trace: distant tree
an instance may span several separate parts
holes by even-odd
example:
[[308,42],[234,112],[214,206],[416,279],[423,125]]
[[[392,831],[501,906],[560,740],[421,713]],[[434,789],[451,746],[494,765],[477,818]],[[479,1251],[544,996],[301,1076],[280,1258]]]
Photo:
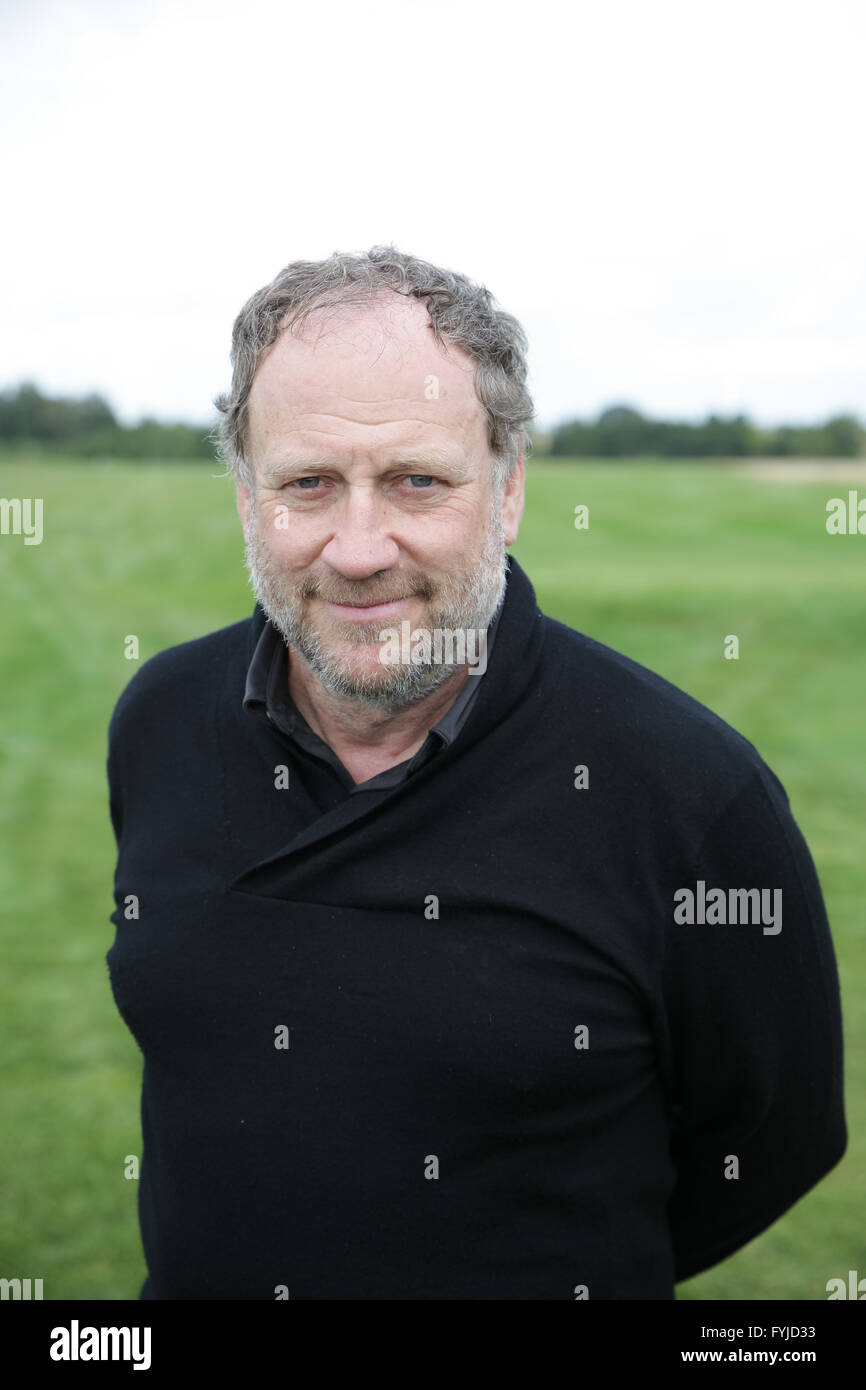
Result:
[[0,392],[0,443],[19,445],[31,444],[76,457],[103,458],[213,460],[215,449],[207,437],[208,428],[184,424],[163,424],[151,417],[132,427],[120,425],[108,404],[100,395],[92,393],[80,399],[46,397],[32,382],[24,382],[15,388]]
[[599,451],[602,457],[624,457],[635,456],[647,452],[652,442],[650,425],[638,411],[627,405],[614,405],[604,410],[599,417],[597,425]]
[[551,433],[549,450],[550,456],[573,457],[592,457],[598,455],[597,429],[580,421],[572,421],[558,427]]
[[857,458],[864,452],[864,432],[855,417],[850,415],[843,415],[829,419],[823,430],[827,448],[827,457],[844,458]]
[[839,415],[821,426],[783,426],[770,430],[757,427],[742,413],[727,420],[713,413],[701,424],[649,419],[630,406],[616,405],[603,410],[595,424],[573,419],[552,430],[549,455],[564,457],[587,457],[734,458],[762,456],[831,458],[856,457],[866,454],[866,432],[854,415]]
[[797,432],[793,427],[781,426],[769,432],[767,450],[770,457],[795,457],[797,452]]
[[15,389],[0,393],[0,439],[56,443],[77,438],[99,428],[118,428],[117,422],[109,406],[102,397],[92,394],[82,399],[51,398],[44,395],[34,384],[27,382]]
[[730,457],[744,457],[752,453],[752,427],[745,416],[740,415],[726,421],[712,414],[705,424],[699,428],[703,444],[702,453],[706,456],[723,458]]

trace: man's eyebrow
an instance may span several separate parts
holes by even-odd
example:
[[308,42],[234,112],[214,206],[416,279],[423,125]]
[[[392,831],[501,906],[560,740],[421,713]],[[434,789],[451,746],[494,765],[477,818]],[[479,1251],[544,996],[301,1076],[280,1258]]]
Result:
[[[443,471],[456,480],[461,481],[471,478],[471,470],[466,461],[434,450],[412,450],[396,454],[383,461],[380,471],[384,472],[397,467],[428,468]],[[343,466],[340,462],[321,457],[307,458],[281,457],[265,462],[263,471],[271,481],[287,477],[296,478],[333,470],[342,471]]]

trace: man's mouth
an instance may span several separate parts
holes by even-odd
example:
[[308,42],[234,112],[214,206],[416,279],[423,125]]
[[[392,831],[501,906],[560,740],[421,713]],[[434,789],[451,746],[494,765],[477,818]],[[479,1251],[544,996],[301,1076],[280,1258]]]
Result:
[[403,604],[409,600],[405,596],[400,598],[388,601],[369,604],[351,604],[335,603],[323,600],[328,608],[336,615],[350,620],[355,619],[368,619],[384,618],[390,616]]

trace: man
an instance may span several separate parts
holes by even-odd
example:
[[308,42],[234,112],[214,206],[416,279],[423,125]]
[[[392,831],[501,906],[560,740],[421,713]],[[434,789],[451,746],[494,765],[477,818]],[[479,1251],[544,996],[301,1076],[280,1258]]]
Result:
[[144,1299],[672,1299],[674,1284],[719,1261],[767,1227],[837,1163],[845,1148],[839,982],[818,880],[781,785],[750,744],[693,699],[632,661],[541,613],[529,577],[509,555],[523,511],[524,427],[531,417],[522,329],[482,287],[391,248],[291,265],[246,304],[234,326],[232,389],[219,399],[223,452],[234,470],[256,603],[252,618],[151,658],[123,692],[111,722],[108,769],[118,857],[109,970],[117,1004],[144,1053],[140,1217],[148,1271]]

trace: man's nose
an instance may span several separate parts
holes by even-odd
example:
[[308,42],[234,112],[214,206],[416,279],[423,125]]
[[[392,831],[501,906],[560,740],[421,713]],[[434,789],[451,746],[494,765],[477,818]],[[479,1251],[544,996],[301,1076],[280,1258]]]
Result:
[[393,567],[399,558],[399,547],[390,534],[392,518],[388,506],[371,485],[350,485],[331,514],[333,528],[332,533],[321,553],[322,558],[333,568],[348,578],[360,579]]

